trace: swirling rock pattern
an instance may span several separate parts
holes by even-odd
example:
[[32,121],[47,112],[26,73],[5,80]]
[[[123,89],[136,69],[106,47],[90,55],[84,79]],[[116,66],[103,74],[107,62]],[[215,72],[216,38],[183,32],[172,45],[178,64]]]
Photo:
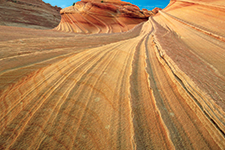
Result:
[[135,5],[131,4],[132,3],[125,2],[118,0],[83,0],[78,2],[73,6],[67,7],[60,11],[61,15],[61,21],[59,25],[54,29],[59,31],[70,32],[90,34],[101,33],[110,33],[123,32],[127,31],[131,29],[138,24],[142,22],[147,21],[150,16],[154,15],[158,11],[149,11],[145,9],[141,10]]
[[89,35],[9,27],[0,27],[1,37],[0,50],[0,149],[114,149],[225,149],[225,101],[225,47],[223,26],[225,13],[224,9],[225,3],[221,0],[201,0],[197,1],[187,0],[173,0],[166,9],[162,10],[145,22],[138,25],[128,32],[109,34],[93,34]]

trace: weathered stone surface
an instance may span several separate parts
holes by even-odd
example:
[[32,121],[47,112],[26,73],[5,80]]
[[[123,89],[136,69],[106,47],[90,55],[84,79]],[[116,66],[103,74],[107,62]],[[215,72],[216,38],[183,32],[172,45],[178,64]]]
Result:
[[136,6],[130,3],[117,0],[107,0],[109,1],[103,0],[104,1],[98,0],[83,0],[78,2],[73,6],[71,6],[60,11],[62,19],[59,25],[55,29],[55,30],[67,32],[84,33],[88,34],[103,33],[108,33],[123,32],[127,31],[131,29],[135,26],[140,23],[148,20],[148,17],[152,16],[156,14],[151,11],[146,10],[142,11]]
[[0,25],[11,26],[24,27],[42,29],[50,29],[55,27],[59,24],[61,17],[59,11],[62,9],[56,6],[54,7],[49,4],[44,3],[42,0],[1,0],[0,3]]
[[107,149],[111,150],[120,149],[197,149],[212,150],[225,149],[225,62],[224,19],[225,13],[224,9],[225,3],[221,0],[181,0],[171,2],[168,7],[163,10],[158,10],[158,13],[147,21],[136,26],[128,32],[108,34],[90,34],[92,35],[59,32],[52,30],[41,30],[13,27],[0,26],[0,137],[0,149],[83,149],[92,150]]

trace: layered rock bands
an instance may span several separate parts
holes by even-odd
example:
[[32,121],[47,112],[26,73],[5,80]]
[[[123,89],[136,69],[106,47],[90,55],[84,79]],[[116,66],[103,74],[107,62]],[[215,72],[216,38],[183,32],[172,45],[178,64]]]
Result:
[[47,3],[45,3],[41,0],[0,0],[0,25],[7,26],[25,27],[27,28],[46,29],[50,29],[56,27],[59,23],[61,18],[59,13],[61,9],[61,8],[56,6],[54,7]]
[[[197,149],[212,150],[225,149],[225,32],[224,28],[225,16],[225,0],[172,0],[166,9],[160,10],[155,16],[125,32],[111,34],[109,32],[125,31],[129,29],[129,24],[132,19],[126,16],[123,22],[127,28],[119,27],[114,27],[110,21],[95,15],[103,5],[115,13],[113,5],[103,4],[97,7],[96,1],[92,2],[81,1],[78,6],[68,8],[61,11],[62,20],[57,29],[64,31],[78,31],[82,33],[109,33],[109,34],[80,34],[59,32],[52,30],[40,30],[0,26],[0,34],[5,36],[0,38],[0,149],[85,149],[90,150],[141,149]],[[120,19],[124,17],[121,10],[120,17],[111,19],[116,23],[122,24]],[[76,21],[85,29],[81,29],[71,24]],[[80,14],[81,10],[88,12],[85,18]],[[119,1],[114,1],[115,6],[125,4]],[[103,13],[103,16],[112,15],[111,13]],[[95,20],[99,20],[99,26],[96,26]],[[87,22],[91,23],[84,26]]]
[[83,33],[87,34],[106,33],[124,32],[129,30],[138,24],[142,22],[147,21],[149,17],[157,13],[157,8],[152,11],[148,11],[147,9],[140,10],[137,6],[132,4],[128,2],[124,2],[119,0],[81,0],[83,1],[76,2],[74,6],[68,7],[60,11],[62,19],[59,25],[55,29],[55,30],[67,32]]

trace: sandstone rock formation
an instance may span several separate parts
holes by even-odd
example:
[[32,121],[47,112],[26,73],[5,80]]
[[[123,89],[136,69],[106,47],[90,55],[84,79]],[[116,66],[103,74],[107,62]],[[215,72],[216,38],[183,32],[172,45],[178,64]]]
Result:
[[10,26],[25,27],[31,28],[46,29],[50,29],[55,27],[59,24],[61,17],[59,12],[61,8],[56,6],[54,7],[49,4],[44,3],[42,0],[0,0],[0,25]]
[[131,29],[138,24],[142,22],[147,21],[149,17],[155,14],[153,11],[149,11],[145,9],[141,11],[137,6],[132,4],[128,2],[124,2],[120,0],[82,0],[78,2],[73,6],[67,7],[60,11],[62,18],[60,24],[54,30],[69,32],[82,33],[90,34],[101,33],[108,33],[123,32],[127,31]]
[[96,150],[114,149],[199,149],[210,150],[225,149],[225,51],[224,30],[225,2],[221,0],[171,0],[169,6],[145,22],[138,25],[128,32],[108,34],[80,34],[59,32],[51,30],[40,30],[0,26],[0,56],[0,149],[79,149]]

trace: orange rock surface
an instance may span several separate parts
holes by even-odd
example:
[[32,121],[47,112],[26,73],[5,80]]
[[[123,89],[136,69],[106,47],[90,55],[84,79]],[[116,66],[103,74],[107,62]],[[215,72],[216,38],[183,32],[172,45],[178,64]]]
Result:
[[137,6],[130,3],[117,0],[83,0],[78,2],[73,6],[67,7],[60,11],[61,15],[61,21],[59,25],[55,29],[55,30],[67,32],[84,33],[88,34],[105,33],[109,33],[124,32],[129,30],[136,26],[139,23],[147,21],[149,17],[155,14],[154,12],[146,10],[142,11]]
[[[158,10],[157,15],[150,17],[148,21],[139,24],[127,32],[103,34],[80,34],[60,32],[53,30],[42,30],[13,27],[0,26],[0,49],[0,149],[85,149],[89,150],[142,149],[199,149],[210,150],[225,149],[225,43],[224,38],[225,4],[223,0],[172,0],[166,9]],[[69,31],[69,29],[63,28],[63,31]],[[70,7],[67,11],[75,7]]]

